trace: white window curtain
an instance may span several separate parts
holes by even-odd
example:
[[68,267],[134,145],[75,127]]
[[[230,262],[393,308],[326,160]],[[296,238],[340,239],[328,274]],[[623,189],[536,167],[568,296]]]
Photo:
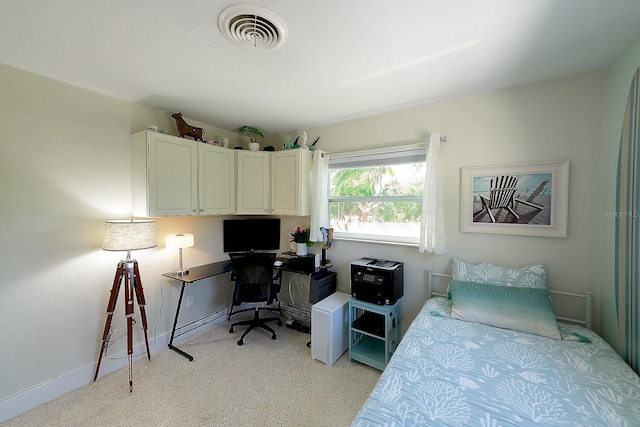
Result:
[[422,209],[422,215],[419,250],[420,253],[427,253],[442,254],[446,252],[444,244],[443,208],[442,181],[440,177],[440,167],[439,162],[441,138],[440,133],[435,133],[430,135],[430,141],[426,148],[426,168]]
[[328,198],[329,172],[329,156],[321,150],[315,150],[313,154],[313,158],[311,184],[311,194],[312,192],[311,202],[310,236],[309,240],[313,242],[322,242],[323,238],[320,227],[330,228],[330,224]]

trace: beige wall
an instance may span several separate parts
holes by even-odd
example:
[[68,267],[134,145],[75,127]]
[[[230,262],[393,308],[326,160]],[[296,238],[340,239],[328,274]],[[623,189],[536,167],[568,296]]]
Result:
[[[66,388],[74,388],[91,380],[106,316],[105,312],[117,263],[126,254],[101,251],[105,219],[129,218],[131,210],[129,135],[152,124],[176,134],[175,122],[168,113],[153,110],[11,68],[0,65],[0,245],[2,277],[0,283],[0,361],[0,414],[4,416],[52,397]],[[161,274],[178,267],[176,252],[165,249],[164,239],[167,234],[182,232],[195,233],[197,246],[184,252],[185,265],[195,265],[222,259],[221,218],[217,217],[157,219],[158,248],[132,253],[139,261],[146,300],[152,351],[165,349],[175,310],[177,286]],[[217,288],[209,283],[186,291],[197,295],[195,307],[183,311],[184,318],[197,318],[200,314],[229,305],[230,293],[224,277],[219,279],[224,285]],[[208,137],[229,137],[232,145],[247,143],[235,133],[198,123],[187,119],[189,123],[205,127]],[[114,319],[115,337],[123,333],[122,292]],[[123,364],[123,359],[104,361],[100,374],[105,374]],[[113,355],[124,350],[125,342],[112,339]],[[143,343],[140,322],[136,330],[135,344]]]
[[[602,180],[602,201],[603,211],[614,212],[616,207],[616,186],[617,166],[623,118],[629,90],[634,73],[640,65],[640,36],[637,36],[627,47],[617,59],[607,70],[605,114],[602,165],[603,169]],[[616,314],[614,281],[615,239],[615,219],[610,216],[601,216],[602,238],[601,263],[602,268],[601,275],[602,300],[601,309],[602,327],[601,334],[616,350],[621,351]]]
[[[0,289],[0,361],[0,411],[27,409],[60,393],[91,381],[105,319],[105,310],[116,264],[125,255],[101,250],[104,219],[128,218],[130,212],[130,186],[129,134],[152,124],[176,132],[170,113],[156,111],[0,65],[0,214],[0,249],[3,274]],[[574,290],[592,290],[599,305],[599,266],[602,109],[604,73],[595,72],[525,87],[470,97],[352,122],[306,130],[311,140],[321,133],[320,148],[327,151],[410,142],[426,138],[433,131],[449,136],[442,152],[445,186],[446,235],[448,254],[440,256],[421,254],[412,247],[336,242],[328,254],[338,272],[339,290],[349,291],[349,262],[362,256],[405,261],[405,297],[401,305],[404,330],[426,297],[424,288],[426,270],[447,271],[451,255],[476,262],[487,261],[517,266],[535,262],[546,263],[552,287]],[[570,160],[569,235],[566,239],[460,233],[459,228],[460,167],[468,166],[538,162],[565,159]],[[177,254],[164,248],[164,236],[182,231],[196,235],[196,247],[184,251],[186,266],[223,259],[220,217],[157,219],[158,247],[133,254],[139,261],[147,302],[152,352],[165,348],[173,318],[178,287],[161,274],[177,267]],[[230,298],[225,276],[186,290],[196,295],[196,305],[183,313],[192,319],[208,311],[225,307]],[[283,223],[283,247],[288,245],[287,229],[308,224],[308,218],[287,218]],[[186,120],[206,128],[208,136],[229,136],[232,144],[243,143],[234,133]],[[100,371],[104,374],[124,364],[122,360],[107,360]],[[116,312],[118,330],[114,336],[122,334],[123,314]],[[273,136],[268,142],[280,147],[285,136]],[[143,338],[138,326],[135,341],[140,344]],[[124,348],[123,341],[113,345],[116,352]]]
[[[418,253],[417,248],[366,244],[338,241],[330,248],[329,255],[338,273],[339,288],[349,290],[349,261],[364,256],[405,262],[405,297],[402,301],[403,330],[416,314],[426,296],[424,289],[427,269],[448,272],[452,256],[475,262],[490,262],[512,266],[541,262],[547,267],[550,287],[556,289],[593,292],[597,308],[599,303],[599,239],[601,167],[600,163],[604,88],[604,73],[593,72],[524,87],[479,95],[336,125],[306,130],[311,141],[321,134],[320,148],[328,152],[365,147],[397,144],[424,139],[432,132],[440,132],[449,139],[442,147],[441,157],[445,190],[444,204],[447,254],[439,256]],[[546,162],[557,160],[570,160],[568,238],[558,238],[462,233],[460,229],[460,175],[462,167],[469,166]],[[598,309],[594,314],[597,330],[599,326]]]

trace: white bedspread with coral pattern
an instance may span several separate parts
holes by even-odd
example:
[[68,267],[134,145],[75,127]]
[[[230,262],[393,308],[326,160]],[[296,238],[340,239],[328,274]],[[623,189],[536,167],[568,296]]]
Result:
[[559,324],[563,337],[585,337],[592,342],[553,339],[449,318],[450,306],[443,297],[428,300],[408,330],[374,389],[354,420],[352,426],[482,426],[487,427],[512,426],[640,426],[640,378],[605,341],[594,332],[578,326]]

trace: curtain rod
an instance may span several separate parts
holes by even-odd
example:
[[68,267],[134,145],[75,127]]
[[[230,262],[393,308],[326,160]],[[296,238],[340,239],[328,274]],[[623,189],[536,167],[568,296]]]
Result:
[[[371,153],[376,152],[387,152],[396,151],[400,149],[405,150],[413,150],[423,148],[430,142],[428,141],[423,141],[419,142],[414,142],[398,145],[388,146],[390,145],[369,147],[364,147],[356,149],[336,151],[322,153],[323,158],[325,154],[330,155],[336,155],[340,156],[349,153],[356,153],[363,154],[363,152],[367,152]],[[440,142],[447,142],[447,136],[440,136]]]

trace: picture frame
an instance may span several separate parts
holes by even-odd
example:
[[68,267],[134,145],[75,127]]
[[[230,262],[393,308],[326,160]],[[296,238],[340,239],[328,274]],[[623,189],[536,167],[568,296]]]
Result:
[[568,192],[569,174],[569,161],[554,161],[554,162],[489,166],[461,167],[461,232],[553,237],[567,237]]

